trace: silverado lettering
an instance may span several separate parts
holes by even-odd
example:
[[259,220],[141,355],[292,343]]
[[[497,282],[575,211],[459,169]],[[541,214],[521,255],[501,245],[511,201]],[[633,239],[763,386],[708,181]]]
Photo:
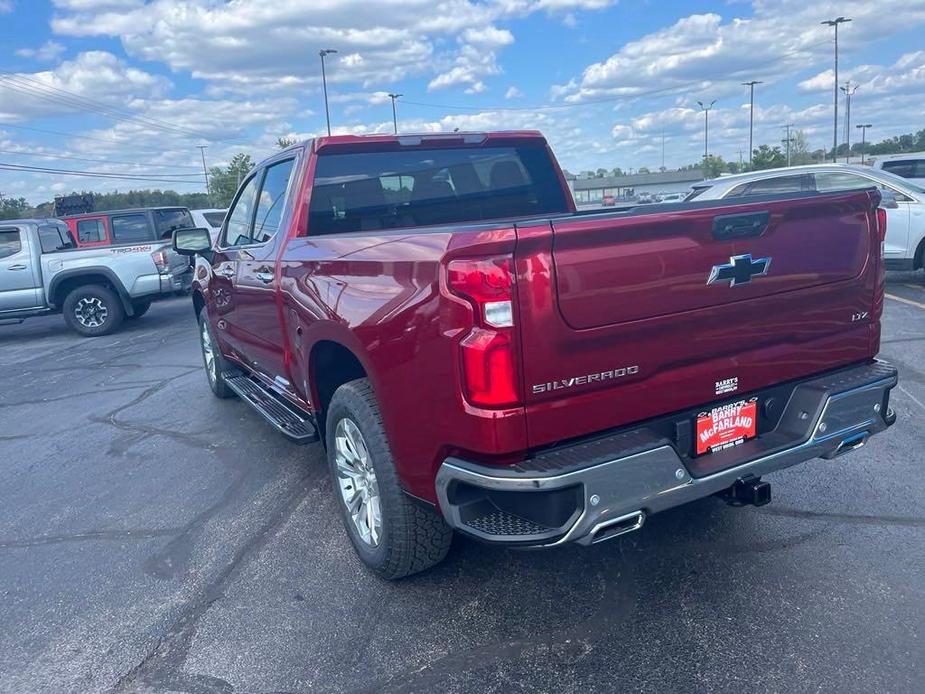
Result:
[[[172,242],[179,253],[199,255],[192,294],[208,383],[216,397],[238,396],[292,441],[324,444],[338,511],[359,558],[383,577],[396,578],[426,569],[445,557],[454,530],[490,543],[540,547],[602,541],[640,528],[648,515],[710,495],[752,488],[748,503],[766,503],[771,493],[759,476],[818,457],[838,456],[895,422],[889,397],[897,370],[877,359],[883,301],[882,236],[877,189],[774,195],[578,213],[559,166],[539,132],[515,132],[320,137],[273,154],[245,177],[214,245],[206,229],[178,229]],[[704,270],[734,257],[774,258],[774,280],[752,282],[732,292],[704,283]],[[714,234],[718,217],[745,229],[774,219],[760,234]],[[724,394],[747,391],[745,404],[723,404]],[[862,322],[829,319],[859,311],[869,314]],[[549,381],[565,364],[575,376]],[[600,370],[613,362],[633,365]],[[806,251],[838,247],[839,253]]]

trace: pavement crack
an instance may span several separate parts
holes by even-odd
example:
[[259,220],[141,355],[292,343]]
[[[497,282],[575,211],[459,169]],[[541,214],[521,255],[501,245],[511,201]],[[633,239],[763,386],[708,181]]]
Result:
[[50,535],[18,540],[6,540],[0,539],[0,549],[17,548],[24,548],[73,542],[123,540],[140,540],[175,535],[182,528],[164,528],[154,529],[143,528],[139,529],[115,529],[95,530],[63,535]]

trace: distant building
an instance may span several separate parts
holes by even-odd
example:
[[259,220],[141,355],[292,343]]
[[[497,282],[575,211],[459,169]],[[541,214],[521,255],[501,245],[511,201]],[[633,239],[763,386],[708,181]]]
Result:
[[567,179],[577,205],[600,205],[605,196],[612,196],[616,202],[629,201],[655,197],[663,193],[677,193],[686,192],[696,183],[704,179],[702,169],[698,169],[658,172],[619,176],[582,178],[572,176]]

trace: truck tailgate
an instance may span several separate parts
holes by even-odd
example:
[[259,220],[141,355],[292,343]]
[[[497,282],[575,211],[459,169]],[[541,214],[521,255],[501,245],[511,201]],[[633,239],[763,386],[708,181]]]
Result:
[[722,202],[625,214],[574,216],[518,228],[517,264],[524,386],[530,446],[539,446],[712,402],[724,402],[767,386],[868,358],[876,351],[875,320],[877,290],[881,282],[880,242],[874,209],[879,199],[874,191],[851,192],[732,203]]

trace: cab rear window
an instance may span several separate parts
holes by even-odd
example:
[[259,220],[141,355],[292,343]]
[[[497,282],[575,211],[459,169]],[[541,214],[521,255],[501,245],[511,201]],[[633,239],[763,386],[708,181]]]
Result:
[[565,193],[545,147],[496,147],[450,149],[418,149],[365,153],[319,155],[312,191],[309,225],[309,235],[365,231],[400,227],[473,222],[491,219],[561,213],[569,211]]

